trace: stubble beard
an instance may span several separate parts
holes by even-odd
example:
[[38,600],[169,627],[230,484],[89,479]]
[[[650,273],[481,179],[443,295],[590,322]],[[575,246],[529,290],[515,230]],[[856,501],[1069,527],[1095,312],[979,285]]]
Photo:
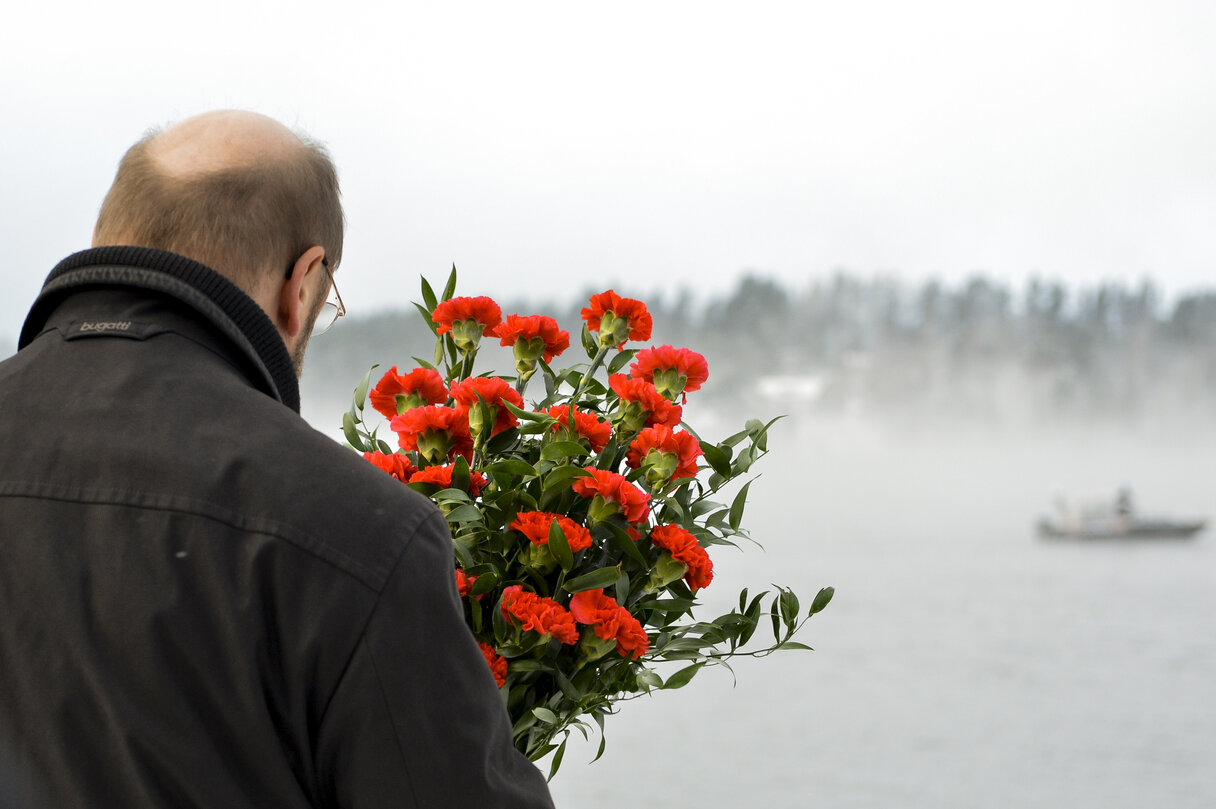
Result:
[[327,299],[322,296],[313,306],[305,322],[299,338],[290,351],[290,355],[294,371],[298,379],[302,376],[302,372],[305,354],[315,323]]

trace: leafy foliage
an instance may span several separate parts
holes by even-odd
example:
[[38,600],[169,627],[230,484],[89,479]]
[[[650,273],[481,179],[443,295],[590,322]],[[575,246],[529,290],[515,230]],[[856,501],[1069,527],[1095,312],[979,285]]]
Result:
[[[768,435],[775,421],[750,420],[741,431],[713,444],[683,425],[699,442],[701,463],[694,477],[664,474],[662,453],[655,451],[635,468],[626,463],[629,450],[641,430],[636,410],[599,376],[623,372],[638,353],[584,326],[579,341],[588,361],[559,371],[516,346],[516,376],[503,375],[522,397],[534,375],[540,378],[544,396],[522,408],[504,398],[492,403],[481,399],[465,410],[476,442],[473,453],[451,455],[451,486],[421,481],[407,483],[432,499],[444,513],[450,526],[467,622],[475,638],[508,662],[501,691],[512,721],[516,747],[534,760],[554,752],[550,778],[560,766],[570,731],[599,727],[603,754],[603,724],[618,702],[656,691],[682,688],[706,667],[725,665],[738,656],[763,657],[779,649],[809,649],[792,639],[807,620],[828,605],[834,589],[823,587],[805,612],[796,593],[783,587],[754,594],[742,590],[736,608],[711,620],[697,620],[695,583],[705,585],[690,569],[708,556],[703,550],[748,537],[743,522],[750,480],[727,503],[723,493],[768,452]],[[474,376],[477,324],[456,324],[446,333],[430,318],[437,306],[453,298],[457,275],[454,267],[440,296],[424,278],[419,311],[437,340],[431,360],[414,358],[419,367],[435,370],[450,388]],[[356,386],[353,405],[343,418],[343,432],[352,449],[367,453],[396,451],[368,422],[367,399],[376,366]],[[545,412],[562,404],[612,424],[611,436],[598,452],[577,429],[571,408],[560,418]],[[565,528],[554,518],[546,534],[528,539],[516,520],[534,511],[569,519],[577,528]],[[657,526],[677,526],[690,535],[689,546],[678,552],[661,547],[650,536]],[[543,634],[535,628],[562,619],[568,610],[579,619],[578,642],[563,641],[559,629]],[[511,599],[528,592],[528,607],[543,611],[527,629]],[[623,504],[625,496],[648,499],[648,513],[641,519]],[[619,313],[608,312],[603,323],[617,323],[617,337],[637,324]],[[631,490],[613,496],[597,476],[604,471],[623,476],[609,482]],[[747,646],[763,624],[771,628],[771,643],[758,649]],[[500,408],[510,412],[511,426],[491,433]],[[418,470],[428,467],[428,459],[416,451],[402,452]],[[674,661],[683,665],[664,679],[655,668]],[[590,531],[591,546],[573,545],[582,526]],[[626,633],[634,621],[645,633],[645,643]],[[641,302],[625,300],[636,312]],[[459,329],[464,347],[452,336]]]

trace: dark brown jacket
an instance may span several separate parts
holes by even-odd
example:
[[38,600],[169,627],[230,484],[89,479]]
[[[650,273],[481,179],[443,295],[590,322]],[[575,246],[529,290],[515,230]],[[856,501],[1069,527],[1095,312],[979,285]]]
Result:
[[28,319],[16,355],[0,364],[0,749],[9,755],[0,772],[14,772],[35,805],[54,807],[212,807],[216,809],[320,807],[545,807],[552,803],[540,772],[511,747],[509,722],[494,681],[462,618],[454,581],[451,542],[445,522],[430,502],[307,425],[298,414],[298,392],[286,349],[264,312],[220,275],[177,255],[139,248],[100,248],[71,256],[54,270]]

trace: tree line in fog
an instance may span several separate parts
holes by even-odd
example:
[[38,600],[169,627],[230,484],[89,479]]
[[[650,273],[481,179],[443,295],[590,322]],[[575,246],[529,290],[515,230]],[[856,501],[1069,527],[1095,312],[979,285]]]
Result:
[[[1019,289],[980,277],[953,286],[933,281],[920,284],[839,274],[797,290],[757,276],[744,276],[730,293],[696,304],[691,293],[645,298],[655,320],[652,342],[687,346],[708,356],[711,379],[699,396],[754,404],[765,399],[780,402],[784,410],[803,408],[827,412],[894,412],[982,418],[1109,417],[1128,418],[1158,414],[1210,414],[1216,402],[1216,291],[1186,294],[1167,304],[1152,283],[1069,287],[1057,282],[1030,280]],[[412,366],[411,356],[430,357],[434,342],[417,313],[413,309],[350,320],[311,345],[304,394],[331,397],[335,383],[349,380],[351,387],[371,364]],[[586,295],[563,302],[501,301],[504,313],[549,313],[571,332],[573,349],[554,363],[561,366],[580,360],[577,336]],[[510,370],[506,353],[482,367]]]

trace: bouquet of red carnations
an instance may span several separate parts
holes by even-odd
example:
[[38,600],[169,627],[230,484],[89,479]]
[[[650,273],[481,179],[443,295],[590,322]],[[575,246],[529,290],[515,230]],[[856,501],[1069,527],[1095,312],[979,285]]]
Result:
[[[717,443],[706,442],[682,420],[684,399],[708,378],[708,363],[699,353],[669,346],[627,350],[626,343],[649,340],[653,321],[644,303],[606,291],[589,299],[580,340],[590,362],[557,371],[549,364],[570,347],[569,335],[550,316],[507,315],[488,297],[455,297],[455,267],[440,297],[423,278],[420,311],[437,340],[433,359],[402,375],[395,366],[371,388],[374,366],[359,385],[342,427],[350,445],[378,467],[433,499],[446,516],[454,539],[455,575],[468,623],[505,698],[517,747],[535,761],[556,749],[549,777],[559,768],[571,728],[587,733],[589,718],[599,726],[603,753],[603,723],[618,701],[687,684],[700,669],[740,656],[762,657],[778,649],[810,648],[791,639],[803,623],[829,603],[834,589],[822,588],[805,614],[791,589],[739,594],[738,608],[707,622],[693,619],[697,592],[713,581],[713,564],[707,549],[747,535],[741,525],[750,481],[738,489],[729,505],[713,499],[766,453],[769,422],[749,421],[743,430]],[[513,349],[514,375],[473,375],[479,344],[488,336]],[[765,615],[771,620],[773,643],[763,649],[743,650]],[[365,419],[368,399],[398,439],[396,450]],[[523,396],[539,371],[545,395],[529,405]],[[653,667],[674,661],[684,664],[664,678]]]

